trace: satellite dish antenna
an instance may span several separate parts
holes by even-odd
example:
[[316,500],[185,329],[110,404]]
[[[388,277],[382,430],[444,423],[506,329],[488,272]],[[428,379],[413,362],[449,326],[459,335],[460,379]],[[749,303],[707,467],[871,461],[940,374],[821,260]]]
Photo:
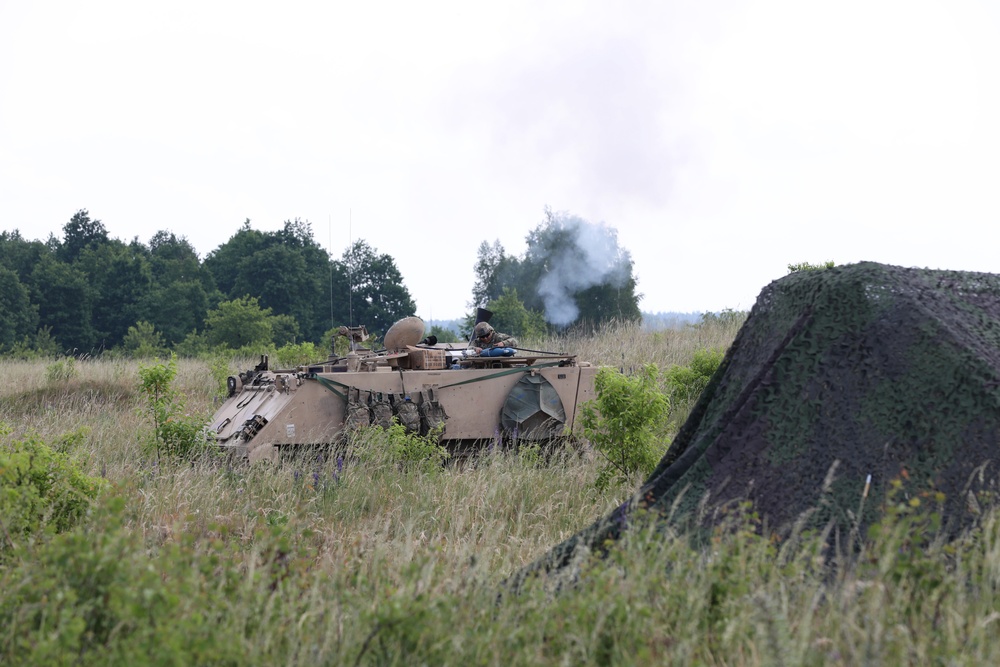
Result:
[[384,336],[384,345],[387,351],[391,352],[404,350],[409,346],[414,346],[418,344],[424,336],[425,326],[423,320],[415,316],[411,316],[399,320],[391,326]]

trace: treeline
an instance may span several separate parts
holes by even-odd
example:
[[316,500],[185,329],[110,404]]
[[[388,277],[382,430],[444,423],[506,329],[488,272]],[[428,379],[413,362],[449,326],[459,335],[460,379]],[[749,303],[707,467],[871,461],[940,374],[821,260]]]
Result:
[[80,209],[63,228],[62,239],[27,240],[17,231],[0,233],[0,353],[20,355],[41,354],[98,354],[107,350],[143,347],[169,348],[192,354],[217,345],[237,349],[251,343],[323,342],[327,331],[344,323],[364,323],[373,331],[384,332],[396,319],[415,313],[415,304],[393,259],[359,239],[336,260],[314,241],[309,222],[287,220],[281,230],[270,233],[252,229],[248,219],[230,239],[201,260],[190,242],[168,231],[157,232],[146,244],[136,238],[127,243],[110,237],[102,222]]
[[[27,240],[17,231],[0,233],[0,354],[17,356],[101,354],[112,349],[145,356],[171,350],[190,357],[211,349],[312,344],[328,350],[331,331],[342,325],[364,324],[372,334],[382,334],[398,319],[415,314],[416,306],[393,259],[359,239],[335,259],[314,241],[310,223],[295,219],[273,233],[254,230],[247,219],[232,237],[201,260],[186,238],[161,230],[145,243],[136,238],[129,242],[111,238],[102,222],[81,209],[63,226],[61,239]],[[544,221],[527,235],[527,251],[519,256],[507,253],[498,242],[481,244],[474,266],[476,276],[464,333],[471,329],[477,307],[493,310],[495,328],[520,336],[541,335],[572,326],[593,327],[610,320],[629,321],[641,319],[631,256],[619,246],[615,229],[547,209]],[[446,340],[451,333],[439,328],[439,338]]]

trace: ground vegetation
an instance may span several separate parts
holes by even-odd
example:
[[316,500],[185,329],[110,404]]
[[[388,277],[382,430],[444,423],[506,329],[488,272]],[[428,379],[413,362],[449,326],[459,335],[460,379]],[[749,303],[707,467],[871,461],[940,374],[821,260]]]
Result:
[[[978,522],[956,538],[942,534],[940,489],[910,493],[903,478],[867,500],[884,509],[847,558],[829,548],[825,534],[801,527],[777,540],[753,506],[735,502],[703,540],[694,540],[669,513],[637,517],[632,529],[600,559],[582,552],[562,579],[531,578],[514,594],[505,584],[512,574],[636,492],[641,482],[594,488],[603,461],[585,441],[547,458],[496,450],[474,461],[425,464],[437,451],[422,442],[379,443],[392,434],[369,434],[355,454],[302,456],[265,467],[245,467],[221,458],[157,459],[148,442],[155,430],[136,360],[107,357],[58,364],[49,360],[1,359],[0,421],[8,425],[3,441],[44,444],[65,468],[97,481],[94,497],[74,496],[87,510],[33,512],[30,531],[9,532],[0,564],[0,659],[6,664],[439,664],[443,665],[682,664],[994,664],[1000,657],[993,630],[1000,611],[1000,516],[984,506]],[[723,320],[697,326],[646,333],[636,323],[616,324],[588,336],[577,332],[529,340],[531,347],[570,350],[628,377],[653,364],[665,392],[668,369],[692,366],[698,351],[729,348],[739,326]],[[218,393],[219,368],[199,359],[177,359],[167,387],[185,396],[184,414],[210,412]],[[30,492],[34,497],[73,487],[72,482]],[[671,403],[670,421],[683,424],[685,416]],[[227,359],[237,369],[255,360]]]

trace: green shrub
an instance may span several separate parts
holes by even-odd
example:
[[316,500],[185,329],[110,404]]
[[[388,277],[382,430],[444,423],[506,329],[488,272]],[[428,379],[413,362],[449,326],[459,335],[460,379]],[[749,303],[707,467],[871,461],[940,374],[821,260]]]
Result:
[[26,335],[22,340],[14,343],[9,350],[5,350],[4,356],[15,359],[26,360],[34,360],[40,358],[41,354],[35,349],[29,338]]
[[60,346],[52,335],[50,326],[43,326],[37,331],[34,342],[34,350],[42,357],[56,357],[60,352]]
[[947,572],[949,556],[956,553],[958,545],[949,543],[943,524],[945,497],[943,493],[932,488],[919,491],[913,488],[907,489],[902,478],[890,479],[881,517],[868,528],[863,548],[870,554],[880,554],[877,558],[861,559],[859,568],[861,576],[880,576],[890,582],[896,592],[896,600],[909,615],[924,605],[939,604],[937,590],[948,579]]
[[140,366],[139,373],[141,382],[140,387],[147,400],[146,411],[153,424],[153,442],[158,460],[163,457],[186,459],[193,458],[207,451],[207,440],[205,436],[205,424],[209,418],[184,414],[184,396],[172,387],[177,371],[176,356],[172,354],[170,359],[165,363],[159,363],[148,366]]
[[177,355],[187,358],[195,358],[210,352],[211,347],[205,335],[196,331],[192,331],[186,335],[184,339],[175,343],[172,349]]
[[273,367],[283,369],[293,368],[300,365],[305,365],[319,360],[322,355],[324,359],[326,355],[321,353],[315,344],[311,342],[305,342],[296,344],[290,343],[284,345],[275,351],[275,358]]
[[[31,434],[20,440],[8,440],[10,428],[0,423],[0,437],[4,441],[0,451],[0,515],[5,533],[1,538],[0,555],[15,544],[43,530],[63,531],[71,527],[84,515],[103,484],[102,480],[84,474],[68,455],[45,443],[37,435]],[[83,434],[79,432],[59,438],[59,448],[67,448]]]
[[724,349],[703,349],[695,351],[691,364],[687,366],[675,365],[666,371],[666,385],[670,396],[673,401],[692,401],[698,398],[720,365],[725,355]]
[[130,326],[122,341],[122,347],[132,358],[155,358],[164,354],[166,347],[162,334],[155,330],[154,324],[144,321],[139,321],[134,326]]
[[235,349],[248,345],[255,347],[272,345],[273,335],[272,310],[268,308],[261,308],[257,297],[245,296],[245,297],[219,303],[217,307],[206,314],[204,335],[211,346],[223,346]]
[[737,328],[741,326],[748,316],[748,312],[727,308],[717,312],[706,312],[702,314],[699,322],[692,326],[702,329],[709,329],[713,327],[733,328]]
[[76,376],[76,370],[75,359],[72,357],[64,357],[49,364],[46,368],[46,378],[48,382],[52,383],[68,381]]
[[50,326],[44,326],[39,329],[34,336],[24,336],[20,341],[14,342],[10,349],[5,355],[16,359],[31,360],[43,358],[54,358],[60,354],[60,347],[58,343],[52,336]]
[[203,357],[208,366],[213,383],[214,393],[214,397],[223,398],[228,395],[228,389],[227,382],[228,378],[232,373],[231,354],[223,352],[217,352],[213,354],[207,354]]
[[657,368],[653,365],[646,365],[637,375],[627,376],[611,368],[601,368],[595,379],[596,400],[587,402],[582,409],[584,433],[593,445],[606,458],[606,463],[599,471],[595,485],[600,491],[614,484],[626,483],[636,474],[649,475],[665,453],[667,445],[662,436],[669,410],[669,399],[659,390]]
[[221,541],[199,545],[190,539],[166,545],[151,556],[139,533],[126,528],[123,518],[124,499],[113,498],[104,506],[97,506],[93,520],[34,548],[18,565],[0,573],[0,628],[0,662],[7,664],[67,665],[136,664],[242,664],[240,619],[230,600],[246,600],[246,591],[260,586],[248,581],[238,567],[221,567],[240,556]]
[[536,442],[525,442],[518,444],[516,451],[517,458],[520,463],[527,467],[537,467],[543,465],[545,461],[545,456],[540,443]]
[[404,469],[425,472],[434,472],[440,469],[449,456],[447,449],[439,443],[439,433],[433,432],[425,436],[405,431],[405,427],[394,419],[392,424],[388,430],[377,427],[364,427],[352,436],[350,444],[351,452],[364,462],[377,464],[381,463],[394,465]]

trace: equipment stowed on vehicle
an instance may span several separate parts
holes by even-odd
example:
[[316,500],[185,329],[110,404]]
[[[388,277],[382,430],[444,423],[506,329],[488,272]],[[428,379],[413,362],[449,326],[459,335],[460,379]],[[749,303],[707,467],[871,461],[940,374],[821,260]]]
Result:
[[254,461],[274,458],[279,450],[336,443],[353,430],[371,425],[386,427],[395,419],[411,432],[438,435],[442,444],[456,449],[495,441],[550,441],[577,431],[580,406],[595,397],[594,380],[597,368],[568,354],[522,352],[513,356],[480,356],[464,344],[444,344],[424,338],[424,321],[414,316],[397,321],[384,336],[384,349],[374,351],[361,346],[369,338],[364,327],[341,327],[338,334],[349,338],[351,350],[344,358],[332,354],[326,362],[283,370],[270,370],[267,356],[253,369],[227,379],[228,396],[210,423],[210,433],[221,447]]

